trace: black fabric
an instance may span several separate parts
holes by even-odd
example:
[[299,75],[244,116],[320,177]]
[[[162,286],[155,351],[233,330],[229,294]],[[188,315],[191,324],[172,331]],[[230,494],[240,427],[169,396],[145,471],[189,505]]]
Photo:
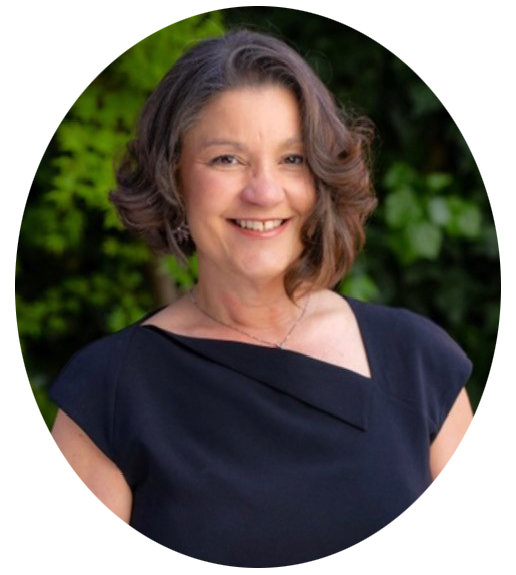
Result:
[[99,340],[75,354],[51,388],[51,397],[121,469],[133,491],[132,527],[163,545],[200,560],[241,567],[276,567],[310,561],[346,549],[378,531],[406,510],[430,485],[429,448],[470,373],[472,364],[453,340],[432,322],[408,311],[370,304],[347,298],[359,323],[371,370],[371,379],[295,352],[230,341],[185,337],[139,323]]

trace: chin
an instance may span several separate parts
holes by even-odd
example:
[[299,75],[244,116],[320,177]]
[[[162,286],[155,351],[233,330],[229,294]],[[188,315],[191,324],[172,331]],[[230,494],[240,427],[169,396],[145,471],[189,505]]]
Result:
[[279,278],[283,278],[287,270],[293,264],[292,260],[284,261],[268,262],[252,260],[254,261],[247,260],[247,261],[237,267],[241,274],[246,277],[261,282],[270,281]]

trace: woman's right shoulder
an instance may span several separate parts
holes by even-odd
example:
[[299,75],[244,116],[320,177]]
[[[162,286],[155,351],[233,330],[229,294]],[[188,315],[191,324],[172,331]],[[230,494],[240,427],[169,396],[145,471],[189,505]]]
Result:
[[49,399],[76,424],[110,460],[120,467],[120,447],[116,440],[115,425],[118,401],[119,376],[122,368],[130,357],[133,347],[131,343],[137,330],[138,324],[134,324],[118,331],[101,337],[87,344],[72,355],[49,387]]
[[86,379],[109,379],[113,381],[117,379],[121,366],[130,362],[134,350],[138,343],[138,335],[144,333],[142,326],[146,320],[156,314],[156,309],[133,323],[114,332],[102,335],[78,348],[66,361],[54,381],[54,386],[59,380],[72,378],[76,381]]
[[64,367],[65,371],[71,365],[76,365],[82,369],[89,370],[96,366],[106,366],[122,359],[126,355],[137,328],[139,324],[133,324],[115,332],[100,336],[81,347],[70,357]]

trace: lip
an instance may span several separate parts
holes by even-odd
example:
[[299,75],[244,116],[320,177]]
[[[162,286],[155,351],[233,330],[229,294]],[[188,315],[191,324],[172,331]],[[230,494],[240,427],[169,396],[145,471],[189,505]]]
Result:
[[[232,218],[227,220],[231,227],[238,232],[248,237],[263,239],[273,238],[281,234],[288,226],[290,222],[290,218]],[[284,220],[282,224],[276,228],[270,230],[262,231],[255,230],[247,228],[243,228],[234,222],[236,219],[257,221],[262,222],[269,221],[275,219],[282,219]]]

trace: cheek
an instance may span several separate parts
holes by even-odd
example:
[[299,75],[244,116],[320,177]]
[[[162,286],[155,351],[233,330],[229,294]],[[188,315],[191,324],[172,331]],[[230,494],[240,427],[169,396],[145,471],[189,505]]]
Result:
[[200,173],[197,171],[192,171],[184,185],[183,189],[187,211],[197,212],[213,210],[218,195],[216,178],[211,177],[206,174]]
[[310,177],[309,181],[305,182],[303,192],[300,196],[300,207],[303,212],[308,215],[312,210],[315,206],[316,202],[316,190],[314,181]]

